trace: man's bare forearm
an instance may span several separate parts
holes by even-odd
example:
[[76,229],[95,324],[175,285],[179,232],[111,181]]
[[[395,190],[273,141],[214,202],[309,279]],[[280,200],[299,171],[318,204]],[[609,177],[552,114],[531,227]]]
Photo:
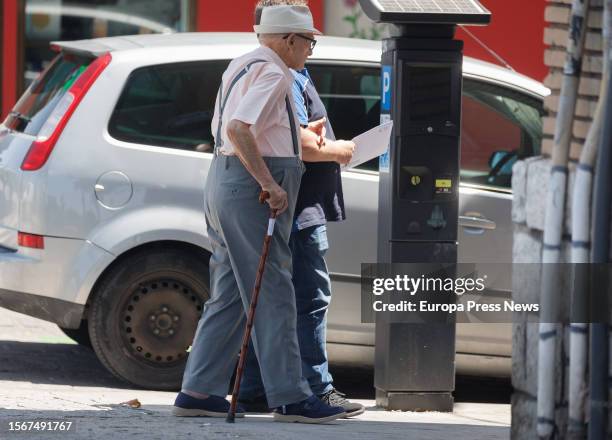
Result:
[[346,151],[344,147],[342,147],[344,141],[333,141],[329,139],[325,139],[322,145],[317,144],[317,136],[315,135],[307,129],[301,128],[302,152],[302,157],[305,162],[341,162],[342,155],[346,155]]
[[309,129],[301,128],[300,133],[302,148],[302,157],[305,162],[316,162],[335,161],[335,158],[331,155],[329,150],[322,148],[321,142],[322,138]]
[[262,188],[267,189],[271,184],[275,182],[259,151],[254,137],[249,128],[249,125],[239,121],[233,120],[228,124],[227,133],[235,148],[237,155],[245,167],[260,185]]
[[333,162],[337,161],[338,155],[337,148],[334,147],[332,140],[326,139],[325,144],[315,148],[310,148],[304,145],[303,146],[302,154],[304,162]]

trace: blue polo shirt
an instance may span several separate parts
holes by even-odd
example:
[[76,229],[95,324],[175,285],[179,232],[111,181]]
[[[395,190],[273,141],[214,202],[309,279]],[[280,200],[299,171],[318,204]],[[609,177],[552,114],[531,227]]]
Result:
[[292,88],[293,95],[295,102],[296,112],[300,125],[307,126],[309,122],[307,107],[306,88],[311,79],[306,69],[299,71],[292,70],[294,80]]
[[[296,206],[294,221],[294,230],[301,230],[313,226],[322,225],[329,221],[340,221],[346,219],[343,196],[340,167],[337,162],[305,162],[306,170],[302,178]],[[326,137],[335,141],[335,136],[324,106],[306,69],[299,71],[293,71],[294,81],[292,90],[298,119],[301,126],[307,126],[309,122],[315,121],[327,117],[326,130]]]

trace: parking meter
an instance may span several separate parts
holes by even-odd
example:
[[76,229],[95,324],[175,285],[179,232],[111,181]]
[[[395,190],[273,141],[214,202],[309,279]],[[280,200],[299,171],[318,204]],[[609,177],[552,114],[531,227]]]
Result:
[[[359,0],[364,11],[374,22],[394,24],[394,36],[383,40],[382,69],[381,121],[394,120],[394,130],[388,152],[379,158],[378,263],[457,263],[457,245],[463,42],[454,39],[456,24],[488,24],[491,14],[475,0]],[[428,323],[425,316],[423,324],[397,323],[376,319],[375,360],[375,384],[378,405],[390,409],[452,411],[455,369],[455,323]]]

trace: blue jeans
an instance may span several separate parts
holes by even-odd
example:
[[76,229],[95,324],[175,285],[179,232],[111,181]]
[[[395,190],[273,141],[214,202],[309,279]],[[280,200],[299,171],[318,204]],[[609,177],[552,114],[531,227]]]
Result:
[[[297,333],[302,363],[302,375],[308,382],[313,393],[318,396],[332,389],[332,377],[328,370],[328,364],[326,348],[326,317],[331,297],[331,283],[324,257],[329,247],[327,238],[326,225],[315,225],[302,230],[292,232],[289,242],[292,254],[293,268],[293,282],[295,289],[297,313]],[[250,343],[240,391],[240,399],[249,400],[265,395],[258,363]],[[261,295],[268,293],[262,291]]]

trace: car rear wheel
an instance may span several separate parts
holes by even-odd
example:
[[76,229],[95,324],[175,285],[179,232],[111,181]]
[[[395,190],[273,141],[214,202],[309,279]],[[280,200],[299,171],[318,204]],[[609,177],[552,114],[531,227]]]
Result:
[[171,390],[180,389],[188,349],[191,345],[204,302],[209,298],[208,259],[196,252],[188,251],[154,249],[132,255],[112,267],[99,284],[90,305],[89,330],[93,348],[105,367],[120,379],[147,389]]

